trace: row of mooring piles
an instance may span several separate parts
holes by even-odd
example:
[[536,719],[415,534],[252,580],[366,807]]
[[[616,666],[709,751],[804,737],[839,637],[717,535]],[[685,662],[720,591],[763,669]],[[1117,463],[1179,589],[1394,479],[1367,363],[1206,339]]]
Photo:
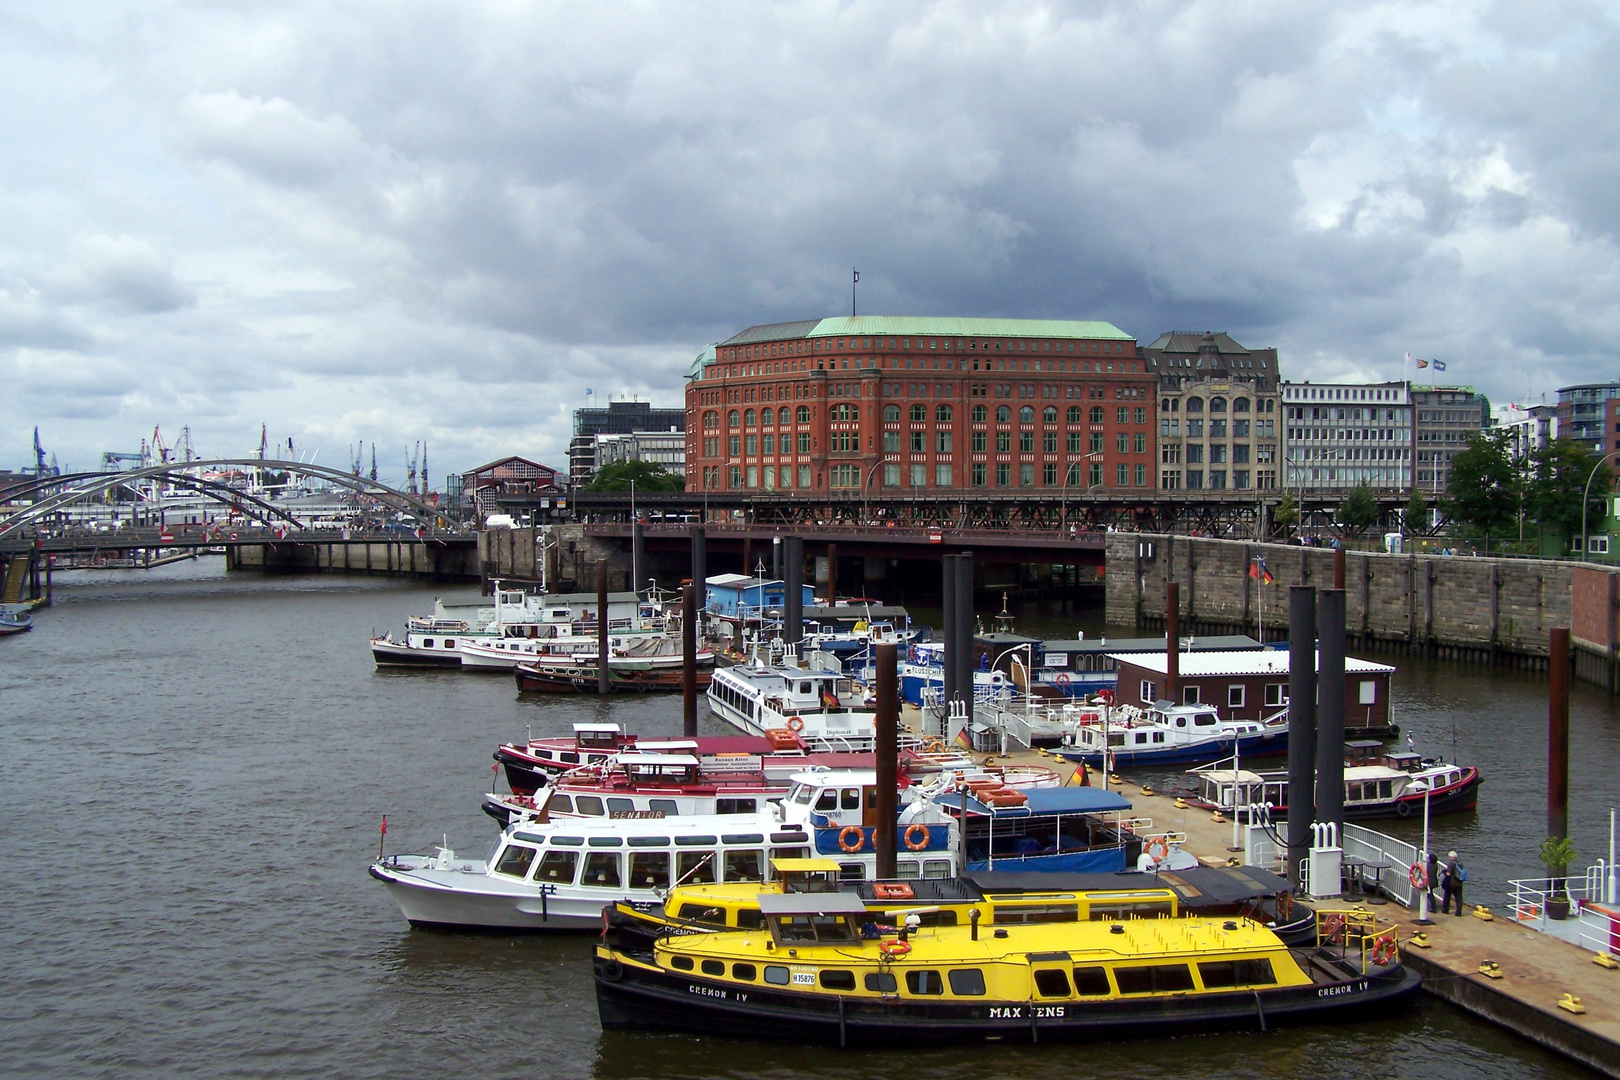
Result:
[[942,583],[943,616],[942,639],[944,656],[943,681],[938,709],[939,717],[938,725],[932,733],[947,738],[972,725],[975,663],[974,652],[973,557],[970,553],[943,556]]
[[[1317,590],[1309,586],[1293,586],[1289,598],[1289,676],[1287,824],[1288,876],[1296,888],[1314,896],[1339,895],[1342,871],[1344,810],[1344,756],[1346,681],[1346,599],[1343,587]],[[1308,858],[1309,877],[1304,876]]]

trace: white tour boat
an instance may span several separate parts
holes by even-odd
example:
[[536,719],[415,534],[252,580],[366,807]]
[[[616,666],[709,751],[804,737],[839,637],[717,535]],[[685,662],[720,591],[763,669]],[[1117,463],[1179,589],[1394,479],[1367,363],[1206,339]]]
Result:
[[[770,737],[771,732],[793,733],[810,751],[872,751],[875,747],[875,709],[856,682],[840,672],[813,671],[795,667],[755,664],[718,669],[706,694],[714,714],[745,733]],[[902,745],[917,745],[917,739],[902,732]]]

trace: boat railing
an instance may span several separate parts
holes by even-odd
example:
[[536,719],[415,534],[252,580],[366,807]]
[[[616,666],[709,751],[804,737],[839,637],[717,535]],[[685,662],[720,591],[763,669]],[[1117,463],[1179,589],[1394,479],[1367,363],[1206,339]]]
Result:
[[1347,822],[1341,828],[1341,843],[1346,859],[1359,860],[1361,865],[1380,867],[1376,877],[1379,890],[1408,908],[1414,907],[1417,899],[1411,883],[1411,865],[1419,856],[1417,848],[1412,844],[1363,826]]
[[1359,961],[1361,974],[1366,974],[1369,967],[1386,963],[1398,956],[1398,927],[1393,924],[1380,931],[1376,914],[1364,908],[1340,908],[1318,907],[1316,922],[1317,948],[1350,963]]
[[[1549,877],[1508,880],[1507,914],[1520,924],[1551,934],[1595,952],[1613,952],[1613,942],[1620,933],[1620,917],[1591,906],[1613,904],[1607,884],[1608,868],[1600,861],[1582,873],[1556,879]],[[1549,901],[1556,897],[1569,899],[1574,919],[1556,919],[1549,913]]]

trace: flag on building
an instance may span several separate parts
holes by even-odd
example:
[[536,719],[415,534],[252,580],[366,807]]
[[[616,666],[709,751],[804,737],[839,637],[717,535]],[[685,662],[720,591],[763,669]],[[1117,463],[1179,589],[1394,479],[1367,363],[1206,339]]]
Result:
[[1416,367],[1420,369],[1427,368],[1429,365],[1429,361],[1421,359],[1417,359],[1416,362]]
[[1440,371],[1445,371],[1447,366],[1445,362],[1436,359],[1433,363],[1435,370]]
[[1266,566],[1262,557],[1257,556],[1251,564],[1249,571],[1249,576],[1260,581],[1264,584],[1270,584],[1274,582],[1274,577]]

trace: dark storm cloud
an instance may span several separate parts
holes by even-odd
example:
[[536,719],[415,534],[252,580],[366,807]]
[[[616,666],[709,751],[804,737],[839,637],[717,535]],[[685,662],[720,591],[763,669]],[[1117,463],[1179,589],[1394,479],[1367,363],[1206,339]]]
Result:
[[814,3],[414,5],[381,14],[371,5],[106,9],[59,23],[13,24],[11,89],[32,106],[0,124],[0,210],[0,279],[24,283],[0,298],[0,373],[66,347],[134,382],[94,424],[61,433],[89,456],[114,432],[195,419],[224,450],[255,442],[261,420],[328,447],[433,440],[441,465],[522,452],[561,462],[572,407],[621,392],[675,404],[692,354],[747,324],[846,312],[850,268],[860,266],[862,312],[1102,318],[1147,341],[1166,328],[1221,328],[1254,345],[1279,345],[1289,376],[1398,376],[1405,351],[1455,358],[1448,375],[1518,398],[1528,368],[1545,389],[1607,369],[1620,320],[1614,198],[1620,101],[1604,66],[1618,38],[1613,10],[1599,5],[1216,3]]

